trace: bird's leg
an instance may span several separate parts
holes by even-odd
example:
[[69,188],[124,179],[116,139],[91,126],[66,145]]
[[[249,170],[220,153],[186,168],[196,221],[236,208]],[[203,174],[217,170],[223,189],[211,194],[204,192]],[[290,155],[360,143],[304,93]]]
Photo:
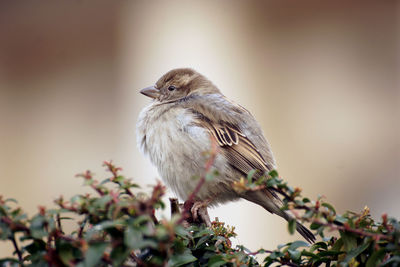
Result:
[[211,221],[208,212],[207,207],[210,202],[210,200],[206,200],[206,201],[195,201],[191,209],[192,217],[194,221],[198,220],[200,218],[209,228],[211,225]]

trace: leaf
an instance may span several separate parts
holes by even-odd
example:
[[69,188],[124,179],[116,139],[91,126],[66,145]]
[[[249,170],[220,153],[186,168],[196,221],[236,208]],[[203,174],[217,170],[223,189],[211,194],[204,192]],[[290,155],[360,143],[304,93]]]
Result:
[[193,256],[190,250],[188,249],[187,249],[181,254],[176,254],[171,257],[168,262],[168,266],[181,266],[192,262],[197,261],[197,258]]
[[343,239],[341,238],[339,238],[333,245],[331,250],[338,251],[342,248],[343,244]]
[[251,183],[254,175],[258,170],[257,169],[254,169],[250,170],[250,171],[247,175],[247,179],[249,183]]
[[196,231],[193,236],[195,238],[201,237],[207,235],[213,235],[214,233],[211,229],[207,228],[201,230],[200,231]]
[[340,235],[343,241],[344,247],[346,251],[350,251],[356,248],[357,246],[357,240],[355,236],[347,232],[340,231]]
[[318,255],[322,257],[323,256],[334,256],[339,255],[344,253],[346,252],[341,251],[337,251],[330,250],[326,251],[322,251],[317,254]]
[[209,240],[210,236],[204,236],[200,238],[197,242],[194,248],[195,249],[197,249],[202,245],[208,240]]
[[320,248],[321,248],[325,250],[328,248],[328,247],[327,243],[323,242],[316,242],[318,243],[314,243],[312,246],[311,250],[314,251]]
[[0,261],[0,266],[15,266],[12,264],[16,264],[17,267],[19,262],[17,259],[13,258],[1,258]]
[[137,249],[142,248],[143,238],[143,237],[142,233],[138,230],[134,228],[129,226],[125,231],[124,236],[124,243],[129,247],[133,249]]
[[277,247],[279,250],[284,247],[288,246],[290,244],[279,244]]
[[390,264],[393,264],[389,266],[398,266],[398,264],[394,265],[393,263],[400,263],[400,256],[396,256],[398,255],[391,257],[390,259],[384,262],[383,262],[381,266],[386,266]]
[[270,254],[269,258],[274,259],[274,260],[284,256],[284,254],[282,252],[278,251],[274,251]]
[[300,240],[299,241],[295,241],[291,243],[288,249],[291,250],[295,250],[300,247],[308,247],[309,245],[310,244],[304,241]]
[[269,175],[273,178],[278,178],[279,176],[278,172],[275,170],[273,170],[269,172]]
[[103,185],[111,181],[111,179],[109,178],[105,178],[107,179],[102,180],[99,185]]
[[48,234],[44,227],[44,223],[46,222],[44,217],[40,215],[36,215],[31,221],[30,227],[30,231],[33,238],[40,239]]
[[0,223],[0,240],[6,240],[12,235],[12,231],[11,230],[7,224],[1,223],[1,220]]
[[147,238],[149,239],[145,239],[143,235],[145,233],[140,229],[138,229],[131,226],[128,226],[124,233],[124,241],[125,245],[132,249],[155,248],[154,249],[158,246],[157,242],[153,239]]
[[216,256],[212,256],[209,260],[207,266],[212,267],[218,267],[223,265],[227,263],[226,262],[221,255],[214,255]]
[[366,263],[366,267],[370,267],[379,266],[379,264],[383,258],[386,252],[383,248],[373,252]]
[[337,222],[341,224],[343,224],[347,222],[348,220],[348,219],[340,215],[336,215],[335,220],[335,222]]
[[294,250],[288,249],[288,252],[290,256],[294,261],[298,261],[299,260],[301,256],[301,252],[297,250]]
[[317,223],[311,223],[310,228],[311,230],[315,230],[319,229],[321,225]]
[[42,240],[38,239],[39,240],[35,240],[30,244],[25,247],[26,251],[30,253],[30,254],[34,254],[36,253],[45,251],[46,247],[46,243]]
[[107,243],[100,242],[102,243],[98,243],[90,244],[90,245],[85,255],[84,261],[85,267],[88,267],[97,266],[97,265],[101,259],[105,250],[107,247]]
[[333,212],[334,216],[336,213],[336,211],[332,205],[328,203],[324,202],[325,203],[320,204],[325,207],[329,210]]
[[4,203],[11,202],[16,203],[14,204],[18,204],[18,201],[16,199],[12,198],[6,198],[8,199],[4,200]]
[[110,257],[113,263],[112,267],[113,266],[120,266],[126,259],[130,252],[130,251],[126,246],[122,245],[117,245],[119,246],[114,247],[112,251],[111,252]]
[[175,228],[175,233],[179,236],[183,238],[187,238],[190,237],[190,234],[188,230],[181,226],[179,226]]
[[94,205],[102,209],[104,209],[107,203],[111,201],[112,199],[113,198],[109,195],[104,195],[106,196],[103,196],[99,198],[94,201]]
[[71,265],[71,260],[75,259],[74,258],[73,249],[71,245],[69,244],[60,244],[57,249],[59,255],[61,260],[64,264],[68,266]]
[[297,224],[295,219],[292,219],[288,221],[288,229],[289,233],[293,235],[295,232],[296,228],[296,224]]
[[351,260],[356,257],[360,254],[366,249],[370,246],[370,243],[366,243],[362,245],[353,249],[347,253],[347,255],[344,260],[344,262],[348,263]]

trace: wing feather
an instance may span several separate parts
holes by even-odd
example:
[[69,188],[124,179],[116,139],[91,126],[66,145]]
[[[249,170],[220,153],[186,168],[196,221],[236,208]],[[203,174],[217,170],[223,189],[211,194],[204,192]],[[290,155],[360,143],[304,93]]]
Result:
[[198,125],[207,129],[217,142],[222,151],[222,153],[228,160],[229,164],[233,166],[245,175],[251,170],[256,169],[264,172],[268,170],[266,161],[256,147],[244,134],[239,131],[237,127],[233,127],[222,121],[217,123],[213,122],[202,117],[198,117],[196,123]]
[[219,94],[217,95],[202,95],[192,96],[186,99],[183,103],[194,114],[195,120],[195,124],[208,130],[210,135],[214,137],[221,151],[221,154],[225,156],[231,166],[238,170],[242,175],[246,176],[250,170],[256,169],[260,171],[260,175],[274,168],[275,162],[268,143],[264,137],[262,132],[258,124],[250,113],[244,108],[230,101],[223,96]]

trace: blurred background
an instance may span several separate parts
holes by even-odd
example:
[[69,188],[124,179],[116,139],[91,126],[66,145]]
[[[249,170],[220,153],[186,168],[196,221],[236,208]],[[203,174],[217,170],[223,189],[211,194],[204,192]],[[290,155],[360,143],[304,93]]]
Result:
[[[73,175],[87,169],[93,170],[99,179],[106,177],[101,166],[103,160],[112,160],[124,168],[124,173],[148,190],[160,178],[155,169],[136,147],[135,124],[140,111],[150,100],[139,93],[139,89],[153,84],[162,74],[175,67],[192,67],[211,79],[225,95],[244,106],[258,119],[274,151],[280,175],[292,185],[302,187],[304,195],[314,199],[321,193],[341,212],[348,210],[359,211],[367,205],[376,219],[384,212],[400,218],[400,119],[399,47],[400,5],[398,1],[226,1],[75,1],[0,1],[0,195],[16,198],[31,216],[39,205],[53,206],[52,201],[61,194],[67,197],[87,191]],[[284,220],[245,200],[211,210],[211,216],[235,226],[238,234],[237,242],[253,250],[260,247],[271,248],[299,237],[289,236]],[[10,255],[9,247],[0,242],[0,256]],[[167,211],[161,216],[170,216]]]

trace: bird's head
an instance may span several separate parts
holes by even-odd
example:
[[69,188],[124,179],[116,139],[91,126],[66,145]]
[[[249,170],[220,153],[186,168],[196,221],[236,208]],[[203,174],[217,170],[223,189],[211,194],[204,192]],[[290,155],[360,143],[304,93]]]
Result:
[[161,102],[172,102],[180,100],[194,94],[199,95],[211,94],[216,93],[220,93],[216,86],[211,83],[207,78],[192,69],[188,68],[181,68],[177,69],[173,69],[165,74],[157,81],[155,85],[143,89],[139,92],[149,97],[157,100]]

